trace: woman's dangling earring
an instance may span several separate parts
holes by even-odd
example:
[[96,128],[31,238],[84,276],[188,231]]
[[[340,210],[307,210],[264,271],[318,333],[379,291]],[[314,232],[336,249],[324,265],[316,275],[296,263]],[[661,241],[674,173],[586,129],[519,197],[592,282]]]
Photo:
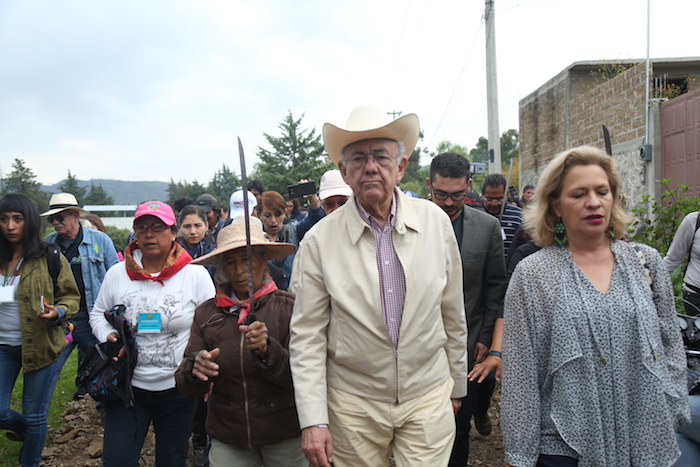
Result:
[[554,226],[554,239],[559,245],[564,246],[567,244],[567,239],[564,225],[561,219],[559,217]]
[[611,239],[615,239],[615,233],[614,228],[612,222],[611,222],[609,226],[609,228],[608,233]]

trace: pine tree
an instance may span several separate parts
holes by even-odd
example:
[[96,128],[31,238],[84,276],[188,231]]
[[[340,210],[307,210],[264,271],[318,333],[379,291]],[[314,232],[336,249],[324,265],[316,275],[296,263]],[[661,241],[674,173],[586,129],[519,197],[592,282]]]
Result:
[[315,129],[301,129],[301,123],[303,116],[295,120],[291,111],[278,126],[281,131],[281,135],[277,137],[266,133],[264,135],[272,149],[270,150],[261,147],[257,154],[261,162],[256,164],[254,172],[249,178],[261,180],[266,189],[277,191],[283,194],[287,192],[287,186],[298,183],[300,179],[311,179],[318,183],[322,174],[327,170],[335,168],[334,164],[324,157],[324,150],[321,140],[321,135],[316,133]]
[[73,194],[76,198],[79,204],[86,204],[85,199],[87,192],[86,187],[81,187],[75,175],[70,174],[72,173],[68,169],[68,175],[66,179],[61,182],[58,186],[60,192]]
[[48,210],[48,196],[41,188],[40,183],[36,181],[36,177],[32,170],[25,166],[24,160],[16,158],[12,165],[13,170],[4,181],[2,194],[17,193],[27,196],[38,208],[42,212]]
[[93,183],[91,183],[89,192],[84,199],[84,204],[89,205],[113,205],[114,201],[113,197],[108,194],[104,189],[100,182],[97,186]]
[[207,192],[217,198],[220,203],[228,204],[231,194],[235,191],[241,189],[241,180],[223,163],[221,169],[216,172],[207,187]]

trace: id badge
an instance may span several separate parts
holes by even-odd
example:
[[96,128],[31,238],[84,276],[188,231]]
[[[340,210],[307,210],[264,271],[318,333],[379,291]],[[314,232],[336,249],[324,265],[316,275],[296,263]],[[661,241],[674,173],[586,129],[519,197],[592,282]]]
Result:
[[0,303],[8,303],[16,301],[16,296],[17,284],[10,284],[6,286],[0,286]]
[[138,318],[137,333],[161,333],[161,313],[139,313]]

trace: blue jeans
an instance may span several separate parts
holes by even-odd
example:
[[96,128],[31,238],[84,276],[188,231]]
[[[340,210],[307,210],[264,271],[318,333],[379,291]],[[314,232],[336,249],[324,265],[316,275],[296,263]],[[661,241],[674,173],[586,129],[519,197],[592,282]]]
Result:
[[23,451],[20,461],[22,467],[38,466],[47,433],[47,414],[58,375],[56,371],[57,361],[37,370],[25,373],[22,400],[22,414],[10,409],[11,396],[13,387],[21,368],[21,346],[14,346],[0,345],[0,429],[9,430],[25,436]]
[[676,434],[676,439],[681,451],[681,456],[674,465],[674,467],[696,466],[700,464],[700,395],[691,395],[689,398],[691,418],[691,424],[681,427]]
[[98,343],[91,330],[88,313],[86,310],[82,310],[69,320],[75,326],[72,332],[73,342],[67,343],[59,359],[58,372],[59,374],[64,365],[74,348],[78,345],[78,367],[89,350],[89,349]]
[[162,391],[148,391],[133,387],[136,404],[135,408],[127,409],[122,401],[104,405],[104,443],[102,460],[104,467],[137,467],[141,451],[149,426],[153,422],[156,439],[156,467],[185,467],[188,453],[188,442],[191,424],[198,400],[185,397],[175,388]]

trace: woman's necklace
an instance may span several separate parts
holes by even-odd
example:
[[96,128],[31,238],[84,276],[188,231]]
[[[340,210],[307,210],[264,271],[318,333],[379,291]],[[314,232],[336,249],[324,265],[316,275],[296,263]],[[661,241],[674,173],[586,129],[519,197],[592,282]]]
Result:
[[23,256],[20,256],[11,273],[10,268],[11,261],[8,261],[5,268],[5,272],[3,284],[3,287],[5,287],[12,284],[14,279],[19,273],[19,271],[23,262]]

